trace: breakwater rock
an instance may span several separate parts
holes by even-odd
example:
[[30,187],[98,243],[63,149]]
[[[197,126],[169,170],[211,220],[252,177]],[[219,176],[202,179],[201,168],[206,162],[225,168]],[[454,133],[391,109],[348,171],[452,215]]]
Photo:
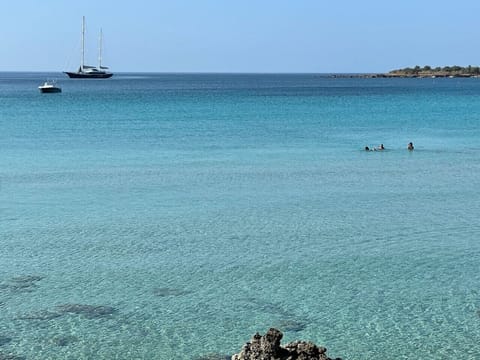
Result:
[[[262,336],[258,333],[253,336],[250,342],[246,343],[243,347],[240,353],[232,356],[231,360],[333,360],[326,355],[326,348],[317,346],[311,342],[297,341],[289,343],[282,347],[280,344],[283,335],[278,329],[270,328],[266,334]],[[340,357],[334,360],[341,360]]]

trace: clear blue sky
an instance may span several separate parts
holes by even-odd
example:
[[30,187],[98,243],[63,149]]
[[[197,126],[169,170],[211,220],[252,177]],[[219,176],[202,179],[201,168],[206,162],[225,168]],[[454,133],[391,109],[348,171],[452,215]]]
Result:
[[85,14],[87,23],[87,58],[95,64],[99,27],[103,28],[105,44],[103,62],[115,72],[314,72],[382,72],[397,68],[418,65],[480,65],[480,0],[460,0],[455,2],[440,0],[234,0],[139,0],[135,1],[75,0],[15,0],[3,5],[0,14],[0,71],[61,71],[74,69],[79,65],[81,18]]

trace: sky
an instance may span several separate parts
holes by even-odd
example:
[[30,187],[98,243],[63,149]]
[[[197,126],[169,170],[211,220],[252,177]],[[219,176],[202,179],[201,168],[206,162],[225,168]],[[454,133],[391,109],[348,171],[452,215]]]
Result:
[[76,70],[80,61],[80,43],[82,16],[86,16],[86,62],[96,65],[99,29],[103,29],[104,39],[103,62],[114,72],[213,72],[246,73],[354,73],[387,72],[394,69],[417,66],[480,65],[480,24],[478,18],[480,11],[480,0],[459,0],[455,2],[440,0],[172,0],[111,0],[0,0],[3,4],[0,14],[0,71],[55,71]]

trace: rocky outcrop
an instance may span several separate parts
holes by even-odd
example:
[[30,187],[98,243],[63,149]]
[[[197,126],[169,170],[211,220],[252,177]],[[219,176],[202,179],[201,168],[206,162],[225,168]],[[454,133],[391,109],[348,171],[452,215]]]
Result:
[[[317,346],[311,342],[297,341],[286,344],[283,348],[280,344],[283,335],[278,329],[270,328],[266,334],[262,336],[258,333],[253,336],[250,342],[246,343],[243,347],[240,353],[232,356],[232,360],[333,360],[326,355],[326,348]],[[334,360],[342,360],[338,358]]]

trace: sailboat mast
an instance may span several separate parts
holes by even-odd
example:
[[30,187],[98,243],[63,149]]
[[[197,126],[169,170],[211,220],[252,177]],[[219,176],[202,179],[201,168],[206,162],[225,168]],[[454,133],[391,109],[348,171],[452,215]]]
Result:
[[98,67],[99,71],[101,69],[102,57],[102,46],[103,36],[102,29],[100,29],[99,42],[98,63]]
[[83,16],[82,19],[82,35],[81,54],[81,63],[80,68],[82,72],[83,72],[85,56],[85,16]]

